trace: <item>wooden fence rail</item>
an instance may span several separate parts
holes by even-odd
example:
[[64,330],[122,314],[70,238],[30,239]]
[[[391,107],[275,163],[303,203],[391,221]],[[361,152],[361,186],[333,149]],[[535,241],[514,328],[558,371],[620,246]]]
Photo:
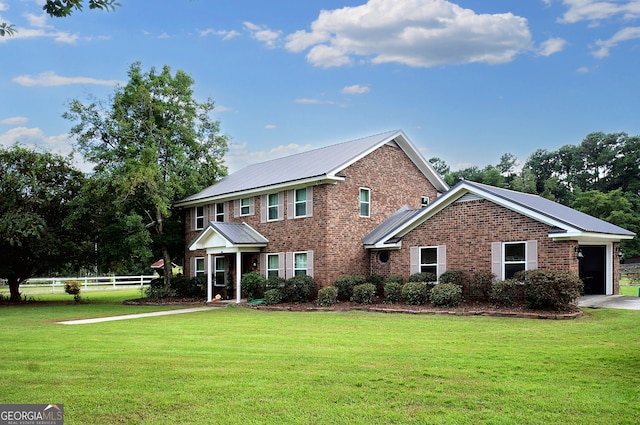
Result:
[[[34,278],[22,283],[19,289],[26,290],[41,288],[44,290],[50,290],[51,293],[64,291],[65,282],[72,281],[79,282],[85,290],[90,289],[105,289],[107,288],[116,289],[120,286],[137,286],[142,287],[158,277],[153,275],[139,275],[137,276],[108,276],[86,277],[67,277],[45,278]],[[6,285],[6,280],[0,280],[0,286]]]

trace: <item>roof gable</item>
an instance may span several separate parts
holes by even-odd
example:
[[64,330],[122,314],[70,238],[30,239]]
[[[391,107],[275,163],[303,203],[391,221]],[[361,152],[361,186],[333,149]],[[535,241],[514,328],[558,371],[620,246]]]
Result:
[[387,143],[395,142],[439,191],[444,192],[449,188],[442,178],[422,156],[400,129],[374,135],[264,162],[250,165],[230,175],[213,185],[176,203],[177,206],[194,205],[205,201],[245,195],[252,196],[279,188],[321,181],[336,181],[344,179],[339,173],[347,167]]
[[392,227],[385,221],[367,236],[368,247],[381,247],[384,243],[405,235],[452,203],[463,200],[485,199],[546,224],[550,226],[550,235],[557,238],[566,237],[576,238],[580,236],[591,235],[619,240],[633,238],[636,234],[618,226],[539,196],[467,181],[462,181],[455,186],[428,206],[419,210],[405,212],[402,220],[395,220]]
[[189,246],[189,250],[194,250],[210,248],[228,249],[235,248],[239,246],[266,246],[268,240],[261,234],[246,223],[210,222]]

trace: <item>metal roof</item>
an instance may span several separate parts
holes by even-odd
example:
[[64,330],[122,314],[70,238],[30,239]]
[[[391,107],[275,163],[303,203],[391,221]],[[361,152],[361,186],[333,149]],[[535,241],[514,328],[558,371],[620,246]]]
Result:
[[406,204],[379,225],[376,228],[363,238],[363,243],[365,246],[374,245],[379,242],[381,238],[385,236],[399,225],[406,222],[421,212],[421,209],[410,209]]
[[268,243],[268,240],[261,234],[246,223],[212,222],[208,225],[234,245],[251,244],[257,244]]
[[548,217],[562,222],[572,227],[585,232],[589,232],[633,236],[635,233],[605,221],[537,195],[513,191],[475,182],[464,181],[463,183],[467,186],[473,187]]
[[420,161],[421,168],[437,189],[443,191],[448,189],[446,183],[420,155],[401,130],[393,130],[371,136],[332,145],[260,163],[250,165],[228,176],[198,193],[179,201],[176,205],[192,205],[200,200],[205,200],[248,191],[256,191],[262,188],[266,189],[272,186],[308,180],[327,178],[342,178],[337,173],[380,146],[395,139],[415,163]]

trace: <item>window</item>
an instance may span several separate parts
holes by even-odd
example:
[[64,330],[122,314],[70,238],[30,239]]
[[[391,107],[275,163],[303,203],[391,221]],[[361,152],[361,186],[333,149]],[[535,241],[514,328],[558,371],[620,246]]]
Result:
[[279,194],[277,193],[275,194],[269,194],[268,197],[268,220],[270,221],[279,219]]
[[214,257],[214,286],[220,287],[225,286],[225,261],[224,257]]
[[510,279],[519,271],[526,270],[526,242],[519,242],[515,243],[503,243],[503,249],[504,279]]
[[280,258],[278,254],[268,254],[267,257],[267,277],[275,276],[279,276],[279,268],[280,270],[279,258]]
[[307,253],[295,253],[294,256],[294,275],[307,275]]
[[225,217],[224,207],[224,203],[216,203],[215,206],[215,212],[216,210],[215,217],[215,221],[218,222],[223,222],[225,221],[224,217]]
[[242,198],[240,201],[240,215],[243,216],[251,215],[251,198]]
[[306,187],[302,189],[297,189],[293,192],[295,192],[295,217],[303,217],[307,215],[307,192]]
[[198,206],[200,207],[195,207],[195,230],[199,230],[204,228],[204,206]]
[[365,188],[361,188],[360,191],[360,199],[359,197],[360,205],[360,216],[363,217],[370,217],[370,189]]
[[430,202],[430,198],[427,196],[422,196],[421,199],[421,205],[422,207],[426,207],[429,203]]
[[432,273],[438,277],[438,256],[437,247],[421,247],[420,250],[420,272]]
[[206,275],[205,274],[205,258],[201,257],[196,257],[194,260],[195,267],[194,268],[194,275],[197,277]]

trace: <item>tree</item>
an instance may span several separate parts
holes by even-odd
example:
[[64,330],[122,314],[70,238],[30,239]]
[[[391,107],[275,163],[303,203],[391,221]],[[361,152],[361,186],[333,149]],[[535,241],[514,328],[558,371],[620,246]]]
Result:
[[[77,139],[79,149],[88,161],[95,163],[95,174],[90,178],[108,182],[112,186],[111,201],[124,216],[129,217],[129,225],[139,229],[140,224],[153,232],[166,265],[171,264],[170,243],[166,233],[170,221],[178,219],[172,209],[173,202],[205,187],[228,173],[222,159],[227,150],[227,137],[219,133],[219,123],[208,116],[215,105],[211,99],[201,103],[193,99],[193,79],[180,69],[172,77],[170,68],[166,66],[159,72],[152,68],[146,73],[142,72],[140,63],[134,63],[129,70],[129,83],[125,86],[117,89],[109,107],[96,100],[86,105],[76,99],[70,102],[65,118],[79,123],[70,130]],[[171,267],[165,267],[165,285],[171,280]],[[144,218],[144,222],[137,222],[136,215]]]
[[429,162],[437,173],[444,177],[446,174],[450,173],[450,168],[446,163],[445,161],[437,157],[433,157],[429,159]]
[[[81,11],[84,4],[84,0],[47,0],[42,8],[50,17],[66,17],[70,15],[75,11]],[[122,6],[115,0],[88,0],[89,8],[94,9],[107,10],[105,11],[113,10],[117,7]],[[15,34],[16,30],[14,25],[4,22],[0,22],[0,36],[11,35]]]
[[19,287],[21,283],[32,277],[60,269],[71,263],[79,264],[87,256],[83,255],[91,245],[78,230],[77,221],[80,217],[75,212],[74,200],[79,193],[84,181],[83,174],[71,166],[70,159],[58,155],[31,150],[17,145],[7,149],[0,149],[0,198],[0,254],[0,277],[7,279],[9,284],[11,301],[20,301]]

